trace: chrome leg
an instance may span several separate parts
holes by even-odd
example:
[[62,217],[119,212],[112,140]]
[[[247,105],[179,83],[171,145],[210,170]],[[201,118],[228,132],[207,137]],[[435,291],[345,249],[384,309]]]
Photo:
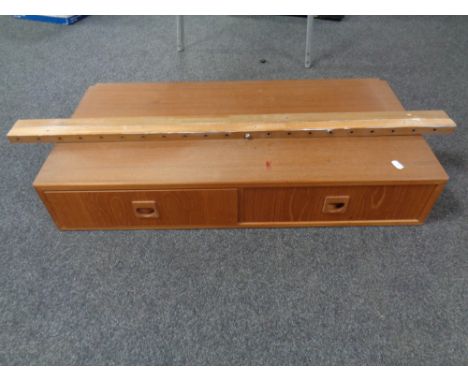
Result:
[[177,34],[177,51],[180,52],[184,50],[184,23],[183,16],[176,16]]
[[306,41],[305,62],[305,68],[310,68],[312,64],[311,55],[312,35],[313,23],[314,19],[313,16],[309,15],[308,17],[307,15],[307,20]]

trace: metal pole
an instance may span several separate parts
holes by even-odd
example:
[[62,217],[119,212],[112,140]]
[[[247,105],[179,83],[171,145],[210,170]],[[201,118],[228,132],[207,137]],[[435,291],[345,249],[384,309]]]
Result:
[[305,61],[305,66],[306,68],[310,68],[312,64],[311,55],[312,35],[313,23],[314,17],[308,14],[307,19],[306,42]]
[[177,32],[177,51],[180,52],[184,50],[184,23],[183,16],[176,16]]

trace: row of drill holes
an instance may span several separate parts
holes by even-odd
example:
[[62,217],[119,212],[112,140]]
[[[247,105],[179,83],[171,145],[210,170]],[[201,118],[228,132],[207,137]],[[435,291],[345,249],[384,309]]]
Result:
[[[349,134],[353,134],[354,132],[355,131],[351,130],[350,129]],[[270,131],[266,133],[267,136],[271,136],[271,135]],[[84,138],[82,136],[78,136],[78,139],[81,140]],[[227,133],[223,136],[228,137],[231,135]],[[103,135],[99,136],[99,139],[104,139]],[[166,138],[167,136],[162,134],[161,138]],[[374,133],[376,131],[374,130],[370,130],[370,133]],[[183,136],[185,138],[189,137],[185,133]],[[125,139],[125,136],[120,136],[120,139]],[[412,132],[415,133],[417,129],[412,129]],[[62,140],[62,137],[58,136],[60,137],[57,137],[58,140]],[[437,129],[433,127],[433,132],[437,131]],[[204,134],[204,138],[208,137],[208,134]],[[392,128],[391,133],[395,133],[395,132],[394,128],[393,130]],[[308,135],[312,135],[312,134],[311,130],[310,132],[309,130]],[[328,134],[333,134],[333,131],[329,131]],[[287,135],[292,135],[292,132],[288,132]],[[39,137],[37,137],[37,140],[39,141],[42,139]],[[141,138],[146,138],[146,136],[142,135]],[[21,138],[16,138],[17,141],[21,140],[19,139]]]
[[[349,134],[354,134],[354,131],[350,129]],[[375,130],[371,130],[369,131],[371,134],[375,133]],[[328,134],[334,134],[334,132],[332,131],[328,131]],[[391,133],[395,133],[396,130],[392,129],[391,132]],[[308,135],[312,135],[312,132],[310,131],[309,130]],[[416,129],[412,129],[412,132],[415,133],[416,131]],[[438,130],[435,127],[433,130],[434,132]],[[292,135],[292,133],[290,132],[288,132],[287,135]],[[267,136],[270,136],[271,134],[272,133],[267,133]]]

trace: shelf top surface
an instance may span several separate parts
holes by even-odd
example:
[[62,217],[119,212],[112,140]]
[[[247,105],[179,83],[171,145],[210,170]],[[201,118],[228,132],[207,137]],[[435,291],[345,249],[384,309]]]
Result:
[[[66,143],[56,144],[35,181],[35,186],[53,189],[176,187],[216,187],[224,185],[290,185],[311,184],[428,183],[447,180],[447,175],[422,136],[396,136],[392,137],[326,138],[290,138],[211,140],[87,143]],[[161,83],[99,84],[89,88],[72,117],[79,118],[167,116],[217,116],[241,114],[278,113],[404,111],[403,107],[387,83],[378,79],[348,79],[340,80],[243,81],[229,82]],[[398,161],[404,168],[398,169],[391,161]]]
[[[244,140],[212,140],[131,142],[113,143],[66,143],[56,145],[37,177],[35,184],[46,187],[67,185],[72,188],[96,186],[123,187],[131,188],[148,186],[167,187],[184,187],[279,184],[330,184],[335,183],[354,184],[446,181],[446,174],[423,138],[419,136],[396,136],[392,137],[328,138],[279,138]],[[393,163],[397,160],[404,168],[398,169]]]
[[335,79],[301,80],[249,81],[221,81],[154,83],[120,83],[96,84],[88,89],[73,115],[74,118],[131,117],[160,116],[220,116],[242,114],[321,113],[336,112],[403,111],[403,107],[386,81],[372,78],[368,79]]

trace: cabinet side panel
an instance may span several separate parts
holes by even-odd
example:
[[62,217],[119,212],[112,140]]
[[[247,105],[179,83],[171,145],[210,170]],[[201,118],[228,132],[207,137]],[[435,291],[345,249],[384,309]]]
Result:
[[419,217],[419,219],[420,223],[424,223],[432,210],[435,204],[444,190],[446,183],[444,182],[445,183],[438,184],[434,189],[432,193],[427,200],[427,201]]

